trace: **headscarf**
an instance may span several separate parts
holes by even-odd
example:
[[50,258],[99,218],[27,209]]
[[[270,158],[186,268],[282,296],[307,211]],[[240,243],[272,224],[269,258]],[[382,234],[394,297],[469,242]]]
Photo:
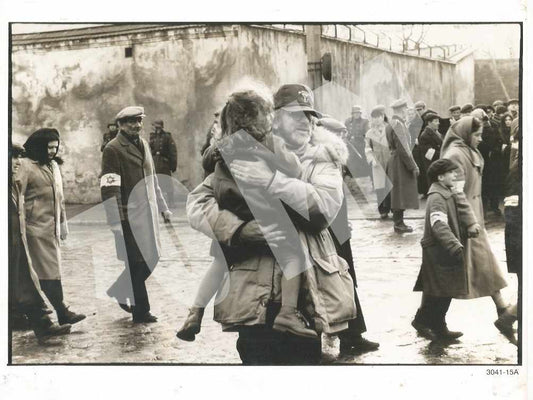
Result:
[[482,156],[478,149],[475,149],[470,146],[470,135],[472,132],[472,125],[475,117],[469,116],[465,116],[453,123],[446,134],[441,149],[441,157],[445,155],[450,147],[459,147],[465,150],[474,166],[481,168],[483,168],[484,161]]
[[[49,142],[54,141],[60,142],[60,136],[58,131],[53,128],[41,128],[31,134],[24,144],[25,149],[29,158],[43,165],[48,163],[48,156],[47,147]],[[59,157],[54,157],[54,160],[60,164],[63,162]]]

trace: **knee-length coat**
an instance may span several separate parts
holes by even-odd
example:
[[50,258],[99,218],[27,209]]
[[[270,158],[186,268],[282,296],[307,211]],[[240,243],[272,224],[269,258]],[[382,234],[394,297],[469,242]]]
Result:
[[[132,262],[146,262],[152,269],[156,265],[160,257],[159,222],[158,217],[160,213],[169,209],[163,197],[159,186],[153,161],[148,143],[140,137],[141,150],[127,138],[121,131],[117,137],[107,144],[103,151],[101,179],[101,194],[109,225],[122,224],[124,239],[128,260]],[[121,254],[119,245],[117,244],[117,255],[119,259],[126,260],[125,254]],[[116,197],[116,202],[108,201]]]
[[419,203],[417,188],[417,179],[415,173],[417,166],[412,156],[409,141],[408,132],[403,120],[397,116],[393,116],[391,120],[391,130],[387,130],[387,138],[391,154],[387,167],[387,174],[392,183],[391,198],[391,208],[400,210],[409,209],[418,209]]
[[464,195],[472,208],[478,222],[482,229],[478,237],[469,239],[465,251],[468,281],[468,294],[464,296],[455,296],[459,298],[474,298],[492,295],[497,291],[507,286],[502,270],[490,246],[486,230],[485,231],[482,198],[482,175],[484,164],[483,158],[477,149],[473,149],[468,145],[472,124],[473,117],[466,116],[453,124],[446,135],[441,151],[442,157],[454,161],[458,166],[456,184],[460,196]]
[[24,197],[24,209],[26,217],[26,232],[29,254],[35,271],[40,279],[47,280],[61,280],[61,273],[60,269],[61,263],[60,238],[61,232],[67,232],[67,227],[61,173],[56,162],[52,161],[48,164],[42,165],[37,161],[29,159],[24,159],[18,174],[21,192]]

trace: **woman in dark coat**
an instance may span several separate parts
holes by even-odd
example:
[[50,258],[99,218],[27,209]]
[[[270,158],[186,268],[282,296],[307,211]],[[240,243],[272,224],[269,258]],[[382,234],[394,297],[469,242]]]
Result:
[[418,145],[420,153],[420,157],[421,161],[419,165],[420,169],[420,174],[418,178],[419,188],[419,192],[422,191],[422,193],[426,198],[430,183],[428,182],[426,174],[429,167],[432,162],[440,158],[440,149],[442,145],[442,137],[438,130],[440,123],[440,117],[436,114],[430,113],[425,115],[424,119],[425,119],[426,126],[418,138]]

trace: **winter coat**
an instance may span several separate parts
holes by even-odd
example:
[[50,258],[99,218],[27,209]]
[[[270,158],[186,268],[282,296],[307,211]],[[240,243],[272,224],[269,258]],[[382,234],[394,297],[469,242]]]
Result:
[[[129,260],[137,262],[146,261],[149,266],[155,266],[160,257],[159,224],[158,217],[159,213],[168,210],[159,186],[153,161],[150,153],[148,143],[140,137],[141,152],[121,131],[104,149],[102,160],[102,168],[100,186],[108,223],[112,225],[122,223],[126,250]],[[126,260],[126,255],[121,250],[117,242],[117,255],[119,259]],[[124,223],[131,229],[124,229]]]
[[414,290],[422,291],[426,294],[439,297],[448,297],[463,296],[467,294],[468,287],[467,272],[464,257],[458,258],[458,252],[462,251],[467,244],[467,228],[475,223],[476,219],[468,205],[466,213],[459,214],[457,203],[457,198],[450,189],[438,182],[432,184],[428,192],[428,199],[426,207],[424,233],[421,243],[422,249],[422,264]]
[[[313,317],[315,329],[331,333],[346,329],[347,321],[357,316],[354,301],[354,284],[347,271],[348,266],[345,260],[338,255],[328,227],[339,211],[343,196],[340,163],[331,156],[337,153],[330,143],[315,146],[309,145],[300,158],[303,174],[300,179],[288,177],[278,171],[268,187],[269,192],[283,201],[298,213],[308,218],[304,224],[297,223],[301,240],[312,260],[314,267],[303,272],[300,298],[304,314]],[[215,305],[214,319],[222,324],[223,330],[234,330],[243,325],[265,325],[268,302],[281,302],[281,269],[270,252],[258,251],[247,259],[230,266],[228,285],[222,292],[228,294]],[[210,175],[188,196],[187,213],[192,227],[227,245],[235,245],[235,235],[244,222],[231,212],[219,208],[214,198]]]
[[55,160],[46,165],[40,165],[38,161],[24,158],[17,177],[20,184],[20,190],[24,198],[24,208],[26,219],[26,234],[30,258],[34,269],[40,279],[53,280],[61,280],[61,260],[60,241],[61,233],[68,231],[66,219],[61,173]]
[[408,133],[403,120],[397,116],[393,116],[391,120],[391,130],[387,132],[387,138],[391,153],[391,157],[387,165],[387,174],[392,183],[391,200],[391,208],[400,210],[411,209],[418,209],[419,205],[419,201],[417,191],[417,181],[415,172],[417,168],[416,164],[411,154],[411,150],[409,147],[409,142]]
[[364,118],[356,119],[352,117],[346,119],[345,124],[348,132],[347,139],[347,147],[349,152],[348,169],[353,177],[359,177],[368,176],[371,171],[364,155],[365,149],[365,134],[369,128],[369,121]]
[[442,157],[453,161],[458,165],[456,185],[458,196],[465,196],[472,209],[475,216],[482,229],[478,237],[469,240],[465,255],[465,262],[467,267],[468,285],[468,294],[459,298],[474,298],[492,295],[507,285],[502,271],[491,249],[484,225],[483,207],[481,193],[482,174],[484,165],[483,158],[477,149],[473,149],[468,144],[473,117],[465,116],[453,124],[445,137],[441,151]]
[[[426,126],[424,130],[420,135],[418,139],[418,145],[420,161],[418,164],[420,171],[418,178],[418,188],[420,194],[426,194],[429,188],[429,183],[426,174],[430,164],[434,161],[440,159],[440,150],[442,143],[442,138],[439,132],[435,131],[428,126]],[[435,153],[428,159],[426,155],[431,148]]]
[[479,150],[484,159],[484,166],[482,184],[483,192],[483,196],[494,197],[499,197],[503,195],[503,190],[505,178],[508,172],[509,165],[509,154],[508,149],[509,143],[509,133],[505,134],[505,130],[490,122],[486,121],[483,126],[482,141],[479,145]]
[[175,143],[170,132],[160,131],[159,133],[151,132],[149,142],[156,173],[160,174],[171,175],[171,173],[176,171],[177,165],[177,151]]
[[20,182],[15,180],[12,184],[9,205],[10,230],[9,255],[9,275],[11,298],[17,305],[23,308],[44,304],[40,290],[40,285],[38,277],[32,266],[26,235],[26,225],[24,203],[24,197],[20,190]]
[[366,133],[365,140],[365,153],[367,161],[371,167],[374,187],[376,189],[384,189],[391,186],[390,182],[387,176],[386,169],[391,156],[391,153],[387,139],[388,135],[392,135],[392,128],[387,122],[381,128],[372,128]]

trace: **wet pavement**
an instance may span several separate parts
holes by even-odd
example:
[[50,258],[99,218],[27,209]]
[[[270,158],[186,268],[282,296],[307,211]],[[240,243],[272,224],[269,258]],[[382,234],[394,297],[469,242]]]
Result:
[[[194,343],[179,341],[174,334],[185,318],[199,282],[211,260],[209,253],[210,239],[190,228],[182,205],[175,210],[172,226],[163,226],[161,233],[163,257],[147,283],[152,311],[160,320],[154,324],[132,324],[130,315],[121,310],[114,301],[105,295],[106,290],[122,270],[122,263],[116,259],[113,235],[104,224],[103,206],[69,206],[70,236],[62,248],[63,261],[62,274],[66,301],[73,311],[87,313],[87,319],[73,326],[71,334],[39,344],[32,332],[12,332],[12,364],[96,363],[240,364],[235,346],[237,334],[222,332],[219,325],[212,320],[213,307],[208,305],[201,332]],[[323,364],[517,364],[517,348],[506,340],[495,328],[496,310],[490,298],[452,301],[447,320],[450,329],[464,331],[464,336],[452,343],[433,342],[418,336],[410,324],[420,301],[420,293],[412,292],[421,260],[420,240],[423,228],[423,208],[406,212],[406,222],[415,228],[413,233],[398,235],[393,232],[392,221],[379,219],[369,181],[362,179],[358,188],[349,187],[356,197],[349,196],[349,217],[353,228],[351,243],[356,259],[358,290],[368,329],[366,337],[381,343],[378,351],[363,354],[339,355],[338,338],[325,337],[323,341]],[[493,250],[505,270],[503,218],[489,215],[487,228]],[[503,290],[504,297],[512,302],[516,301],[516,277],[508,274],[509,286]]]

